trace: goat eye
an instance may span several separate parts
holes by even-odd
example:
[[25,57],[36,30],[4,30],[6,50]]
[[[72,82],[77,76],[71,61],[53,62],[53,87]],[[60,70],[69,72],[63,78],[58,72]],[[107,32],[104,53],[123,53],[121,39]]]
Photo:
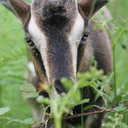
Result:
[[26,39],[26,41],[29,46],[33,46],[34,44],[32,40],[30,39]]
[[84,34],[82,38],[83,40],[87,40],[87,39],[89,35],[89,33],[88,32],[84,33]]

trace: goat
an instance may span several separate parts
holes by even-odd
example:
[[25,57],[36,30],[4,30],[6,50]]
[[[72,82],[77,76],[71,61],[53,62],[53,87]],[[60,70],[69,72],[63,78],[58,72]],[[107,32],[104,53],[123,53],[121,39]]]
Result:
[[[82,0],[78,3],[77,0],[32,0],[32,3],[30,5],[22,0],[0,0],[0,3],[13,13],[23,26],[25,34],[25,38],[30,50],[32,54],[35,70],[38,76],[38,80],[36,82],[40,79],[42,83],[47,83],[55,85],[55,89],[59,96],[63,92],[67,92],[59,80],[63,77],[70,79],[74,82],[76,81],[76,74],[79,72],[86,72],[89,66],[91,56],[94,56],[96,61],[98,62],[98,69],[103,69],[105,75],[112,71],[112,55],[111,42],[108,33],[105,31],[101,32],[92,30],[95,24],[91,21],[91,19],[97,11],[109,2],[111,0]],[[84,118],[87,128],[100,128],[104,114],[100,115],[92,115]],[[36,111],[34,112],[35,116],[35,120],[41,121],[41,112],[43,111],[39,104],[38,104],[33,100],[29,101],[34,103],[33,107]],[[93,103],[94,95],[91,89],[88,97],[90,100],[89,104],[83,104],[86,106]],[[72,122],[68,121],[73,125],[76,125],[80,123],[80,118],[75,118]],[[102,98],[99,98],[95,104],[100,105],[104,105]],[[80,106],[75,106],[75,112],[80,114]],[[105,17],[110,17],[110,14],[106,7],[104,8],[109,15]],[[85,87],[84,92],[84,98],[88,91]],[[35,87],[38,88],[38,86]]]

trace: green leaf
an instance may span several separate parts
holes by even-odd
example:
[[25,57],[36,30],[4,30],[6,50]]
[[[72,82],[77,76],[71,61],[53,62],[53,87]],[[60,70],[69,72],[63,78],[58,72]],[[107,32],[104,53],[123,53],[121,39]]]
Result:
[[117,107],[113,109],[115,110],[114,111],[120,112],[124,112],[127,108],[128,107]]
[[87,86],[93,85],[94,86],[96,84],[95,81],[92,81],[88,82],[84,83],[86,82],[84,82],[79,85],[79,88],[83,88]]
[[112,102],[120,102],[122,100],[122,96],[120,95],[119,95],[115,97],[114,98]]
[[98,12],[102,15],[104,15],[106,13],[102,10],[101,10]]
[[26,92],[25,97],[26,98],[36,98],[39,94],[39,92],[36,92],[36,88],[31,84],[27,83],[22,86],[20,88],[21,91]]
[[[95,31],[102,26],[98,24],[96,24],[93,29]],[[91,64],[91,66],[92,66],[92,65]]]
[[12,118],[8,117],[0,117],[0,119],[5,119],[10,120]]
[[102,96],[98,93],[96,94],[95,92],[94,102],[96,102],[99,98],[100,97]]
[[28,125],[29,127],[37,123],[37,121],[33,121],[33,119],[31,118],[27,118],[29,119],[25,119],[24,121],[20,119],[13,119],[8,122],[7,125],[11,123],[20,123]]
[[[73,101],[78,102],[81,100],[81,94],[79,88],[78,90],[74,92],[72,96],[74,97],[72,97]],[[69,100],[69,102],[70,102],[70,101]]]
[[44,96],[39,96],[37,99],[38,104],[39,103],[42,103],[48,105],[50,104],[50,99],[48,98],[42,97]]
[[35,92],[31,93],[27,93],[25,94],[25,98],[35,98],[39,96],[39,93],[38,92]]
[[125,113],[128,113],[128,107],[125,111]]
[[96,107],[98,106],[95,105],[90,105],[86,107],[85,106],[84,111],[85,111],[91,108]]
[[114,23],[114,19],[112,18],[110,18],[106,20],[106,23]]
[[73,83],[73,81],[65,78],[62,78],[61,81],[64,86],[66,89],[70,89],[72,87]]
[[10,111],[10,108],[8,107],[3,107],[5,108],[0,108],[0,116],[4,114],[9,111]]
[[92,66],[95,60],[94,56],[91,56],[90,61],[89,70],[90,68],[90,66]]
[[81,105],[82,104],[90,102],[89,101],[89,99],[85,99],[80,101],[79,102],[74,104],[73,106]]
[[34,92],[35,94],[36,90],[36,88],[31,84],[27,83],[23,85],[20,87],[20,89],[21,91],[26,92]]
[[10,120],[7,124],[7,125],[11,123],[24,123],[23,120],[17,119],[14,119]]
[[33,121],[33,119],[31,118],[27,118],[29,119],[25,119],[23,122],[23,123],[28,125],[29,127],[37,123],[37,121]]

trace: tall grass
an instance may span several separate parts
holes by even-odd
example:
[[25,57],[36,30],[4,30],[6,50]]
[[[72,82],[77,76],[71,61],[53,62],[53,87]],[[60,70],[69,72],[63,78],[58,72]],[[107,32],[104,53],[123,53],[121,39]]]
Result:
[[[116,60],[117,76],[117,86],[120,87],[126,86],[128,83],[128,79],[127,81],[128,75],[128,69],[127,67],[128,63],[127,58],[128,48],[127,38],[128,40],[127,35],[127,34],[126,32],[120,40],[116,47]],[[128,18],[128,16],[126,10],[128,6],[128,1],[124,0],[126,1],[121,1],[117,0],[119,1],[115,1],[115,3],[114,3],[114,2],[109,4],[109,7],[111,11],[112,15],[114,18],[116,26],[124,25],[123,24],[123,18],[124,20]],[[114,4],[116,3],[117,7],[116,6],[117,10],[116,12],[114,7],[114,10],[113,8]],[[121,45],[125,45],[127,48],[127,49],[123,49]]]
[[[116,49],[116,66],[117,72],[116,70],[117,84],[117,94],[119,94],[123,89],[124,88],[125,88],[127,92],[128,88],[128,67],[127,69],[128,61],[127,57],[128,55],[128,38],[127,34],[128,34],[127,32],[125,32],[121,39],[120,39],[118,44],[117,42]],[[128,1],[126,0],[120,1],[122,0],[116,0],[113,2],[108,4],[110,10],[113,17],[115,21],[115,25],[118,26],[123,25],[124,27],[124,23],[123,21],[127,19],[128,19],[127,9],[128,5]],[[128,126],[128,119],[127,121],[128,115],[128,114],[124,114],[124,121]],[[122,49],[124,48],[121,46],[126,46],[126,49]]]
[[[4,107],[9,106],[11,109],[12,110],[5,115],[5,116],[10,117],[14,119],[17,118],[24,119],[27,117],[32,117],[32,116],[31,112],[23,98],[21,91],[19,89],[20,86],[24,83],[25,79],[24,80],[24,75],[26,68],[25,64],[26,60],[26,54],[27,49],[26,44],[24,41],[24,33],[22,29],[22,26],[17,22],[15,17],[1,5],[0,6],[0,107]],[[8,120],[2,120],[2,123],[0,123],[0,128],[23,128],[27,127],[21,124],[16,124],[6,125],[7,121]]]

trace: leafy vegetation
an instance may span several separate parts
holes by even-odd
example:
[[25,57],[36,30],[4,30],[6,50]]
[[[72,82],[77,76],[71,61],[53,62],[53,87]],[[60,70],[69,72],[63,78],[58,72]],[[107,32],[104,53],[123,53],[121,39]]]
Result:
[[[24,34],[19,23],[17,23],[14,17],[6,10],[0,5],[0,12],[4,12],[0,14],[0,52],[0,108],[3,107],[10,106],[11,110],[4,115],[5,118],[3,118],[3,114],[0,114],[0,121],[3,123],[0,123],[0,127],[3,128],[17,127],[20,128],[31,126],[36,123],[31,119],[32,115],[25,102],[22,97],[22,94],[19,89],[22,84],[23,84],[25,80],[24,73],[25,75],[26,66],[25,61],[26,63],[27,49],[26,45],[24,42]],[[82,84],[77,83],[73,87],[78,88],[78,92],[77,92],[79,96],[75,100],[70,98],[70,105],[65,98],[69,97],[74,89],[72,88],[68,95],[64,95],[64,97],[55,100],[51,98],[51,100],[45,99],[42,97],[38,97],[38,101],[42,103],[49,104],[54,103],[62,104],[63,109],[53,105],[53,109],[51,117],[54,115],[61,117],[63,112],[67,113],[71,113],[71,108],[76,105],[84,102],[88,102],[88,98],[80,102],[80,96],[78,85],[82,85],[82,87],[87,86],[92,86],[95,91],[99,91],[96,97],[96,100],[100,93],[104,100],[105,96],[110,102],[110,107],[114,107],[112,103],[119,102],[119,106],[111,110],[106,108],[106,106],[101,107],[106,111],[111,111],[109,114],[108,119],[104,125],[105,128],[109,127],[114,126],[114,128],[120,127],[124,128],[128,126],[127,113],[128,112],[126,104],[128,103],[128,88],[127,86],[128,82],[127,77],[128,79],[128,71],[127,64],[128,66],[127,55],[127,51],[128,53],[127,46],[128,46],[127,41],[127,29],[124,34],[116,45],[115,53],[116,65],[115,65],[117,70],[115,74],[117,83],[116,92],[116,97],[113,95],[110,97],[103,92],[104,89],[106,93],[105,85],[102,91],[97,90],[97,85],[103,85],[101,82],[94,78],[94,73],[99,73],[95,70],[91,75],[91,81],[89,82],[85,79],[86,83]],[[115,22],[115,26],[120,26],[114,30],[118,30],[120,33],[127,23],[123,20],[128,18],[126,9],[128,5],[128,1],[120,1],[116,0],[115,3],[109,3],[109,7],[114,17]],[[22,92],[27,90],[23,87],[31,87],[26,91],[29,91],[29,95],[26,97],[37,97],[39,93],[36,93],[34,88],[30,85],[25,85],[21,87]],[[77,78],[82,81],[84,77],[81,75],[88,75],[86,74],[82,74]],[[71,83],[64,80],[63,81],[66,85]],[[10,120],[9,116],[12,120],[6,126],[8,120]],[[115,39],[119,33],[114,33]],[[89,106],[86,110],[95,106]],[[114,114],[113,115],[113,111],[119,112]],[[55,124],[60,128],[60,124]],[[55,117],[55,120],[58,120],[58,117]],[[104,76],[100,75],[100,79]],[[123,113],[122,115],[117,113]],[[59,120],[54,122],[60,122]],[[68,106],[66,108],[63,106]],[[111,90],[107,90],[108,92]],[[65,101],[64,103],[61,101]],[[56,107],[58,108],[56,111]],[[20,123],[13,123],[18,122]],[[108,84],[103,84],[106,85]],[[74,96],[75,98],[75,93]]]
[[[78,78],[76,83],[74,85],[71,80],[62,79],[61,81],[65,87],[66,88],[70,89],[68,93],[67,94],[63,93],[62,96],[63,97],[57,98],[55,97],[54,92],[53,86],[47,85],[46,91],[50,94],[50,99],[48,98],[44,98],[43,96],[39,96],[37,97],[37,101],[43,105],[43,106],[45,110],[44,103],[46,106],[46,104],[50,106],[51,109],[50,118],[55,120],[55,124],[56,128],[61,128],[62,126],[61,122],[63,114],[64,114],[64,118],[67,114],[71,114],[72,115],[72,110],[76,105],[80,105],[84,103],[88,103],[89,101],[89,99],[82,99],[80,91],[81,88],[90,86],[91,87],[96,91],[98,92],[96,96],[96,98],[100,96],[98,95],[102,96],[103,99],[105,103],[105,106],[102,106],[101,108],[105,110],[107,109],[107,104],[105,98],[106,94],[103,92],[110,93],[110,91],[109,89],[107,76],[103,76],[103,71],[101,70],[97,71],[96,68],[97,67],[91,67],[90,70],[85,73],[81,74],[78,74]],[[32,95],[30,96],[32,97],[36,95],[32,92],[35,90],[33,85],[27,84],[26,84],[21,87],[21,90]],[[92,107],[96,107],[100,108],[100,107],[95,105],[92,105],[87,107],[83,110],[87,110],[91,108]],[[44,89],[46,85],[44,84],[43,83],[40,87]],[[41,123],[46,124],[45,120],[44,119]],[[70,117],[75,118],[75,114],[74,116],[72,116]],[[44,116],[48,114],[46,113],[44,113]],[[101,87],[101,88],[99,91],[98,88]],[[101,81],[103,82],[100,82]]]
[[[27,49],[26,44],[24,41],[24,34],[22,28],[22,27],[16,20],[14,16],[1,5],[0,6],[0,108],[8,106],[10,107],[11,111],[10,111],[3,116],[6,117],[10,117],[14,119],[18,117],[21,119],[24,119],[32,117],[32,114],[29,108],[23,98],[21,91],[19,90],[20,86],[24,83],[25,79],[24,75],[27,68],[26,63],[26,57],[28,53]],[[24,125],[20,124],[15,124],[7,125],[7,120],[10,118],[3,119],[1,118],[0,128],[20,127],[24,127]]]

